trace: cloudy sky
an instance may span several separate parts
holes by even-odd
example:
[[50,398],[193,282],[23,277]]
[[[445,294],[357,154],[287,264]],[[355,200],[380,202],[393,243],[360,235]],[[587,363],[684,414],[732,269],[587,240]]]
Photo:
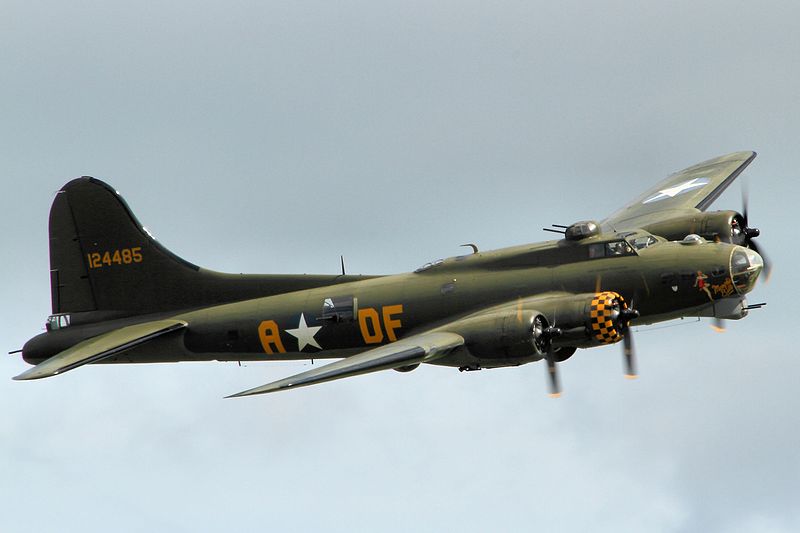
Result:
[[[4,0],[0,5],[0,210],[3,246],[0,339],[8,352],[41,331],[49,309],[47,217],[55,191],[74,176],[91,175],[112,183],[163,244],[195,264],[230,272],[335,273],[342,253],[352,273],[396,273],[460,251],[457,245],[471,241],[486,249],[546,239],[541,226],[605,216],[666,174],[716,155],[752,148],[760,154],[740,180],[749,183],[751,221],[762,229],[761,243],[776,266],[770,285],[760,285],[750,299],[770,304],[721,334],[697,322],[638,332],[640,380],[623,380],[619,346],[583,351],[561,366],[565,394],[559,401],[547,398],[544,365],[460,374],[452,369],[429,367],[407,374],[388,372],[265,397],[222,401],[222,396],[306,369],[306,363],[192,364],[87,367],[54,379],[19,383],[9,379],[26,368],[17,355],[0,361],[0,531],[206,531],[263,529],[298,531],[522,531],[788,532],[800,530],[800,440],[796,330],[795,236],[800,160],[800,5],[795,2],[357,1],[327,2],[69,2]],[[716,203],[716,208],[740,208],[738,182]]]

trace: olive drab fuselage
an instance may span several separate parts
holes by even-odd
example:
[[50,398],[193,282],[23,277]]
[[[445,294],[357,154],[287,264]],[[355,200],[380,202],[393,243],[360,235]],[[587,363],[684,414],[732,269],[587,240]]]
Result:
[[[709,242],[666,242],[654,238],[651,244],[638,250],[631,246],[624,255],[590,257],[590,251],[624,240],[618,235],[601,235],[575,243],[563,240],[464,255],[429,264],[416,272],[377,277],[168,315],[187,320],[193,326],[180,337],[155,341],[146,349],[136,349],[106,362],[200,360],[228,360],[237,361],[299,359],[341,357],[380,345],[491,306],[509,302],[544,313],[550,323],[563,324],[569,312],[570,296],[588,295],[578,305],[594,294],[612,290],[634,305],[642,315],[634,323],[648,323],[685,316],[715,316],[713,307],[728,299],[727,308],[735,309],[742,299],[731,283],[730,262],[735,245]],[[38,362],[72,344],[83,328],[75,324],[61,342],[50,342],[45,351],[25,350],[30,362]],[[478,362],[483,367],[519,364],[542,358],[533,353],[510,359],[499,352],[496,357],[482,352]],[[584,333],[561,342],[582,348],[604,343],[594,336],[589,324],[583,324]],[[477,358],[465,352],[441,360],[437,363],[461,367]],[[83,334],[94,335],[105,329],[94,324]],[[105,322],[105,327],[111,330],[127,320]],[[559,307],[564,318],[559,323]]]

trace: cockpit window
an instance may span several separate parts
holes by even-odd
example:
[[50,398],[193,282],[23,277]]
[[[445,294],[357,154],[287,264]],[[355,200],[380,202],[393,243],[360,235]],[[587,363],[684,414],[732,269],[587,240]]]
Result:
[[640,250],[646,248],[655,244],[658,242],[656,238],[652,236],[648,235],[649,236],[643,236],[637,237],[631,240],[630,243],[636,250]]
[[611,257],[637,255],[636,253],[631,245],[627,241],[622,240],[605,243],[589,244],[589,257],[592,258]]
[[441,265],[444,261],[443,259],[438,259],[438,260],[431,262],[425,264],[418,268],[413,272],[418,273],[428,270],[437,266]]
[[607,243],[606,248],[607,246],[606,255],[609,256],[635,255],[635,254],[631,246],[626,241],[622,240],[623,241],[619,241]]

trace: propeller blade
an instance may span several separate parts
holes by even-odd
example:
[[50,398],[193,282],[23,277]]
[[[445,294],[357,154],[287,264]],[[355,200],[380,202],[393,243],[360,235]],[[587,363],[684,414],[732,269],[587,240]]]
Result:
[[715,331],[719,333],[722,333],[726,331],[726,327],[723,321],[723,319],[715,317],[712,321],[711,328]]
[[633,339],[633,332],[630,326],[631,321],[639,317],[640,313],[634,306],[635,295],[631,299],[630,306],[623,310],[620,317],[623,336],[623,352],[625,364],[625,377],[628,379],[635,379],[638,375],[636,369],[636,360]]
[[554,398],[561,397],[561,392],[560,382],[559,378],[553,350],[551,345],[546,354],[547,370],[549,378],[550,392],[549,396]]
[[633,340],[632,331],[629,329],[625,334],[623,338],[623,352],[625,360],[625,377],[629,379],[635,379],[638,375],[636,369],[636,361]]
[[749,189],[746,182],[743,180],[741,189],[742,195],[742,215],[745,228],[749,226],[748,222],[749,220],[748,216],[749,196]]
[[764,264],[763,270],[765,283],[769,281],[772,271],[771,264],[766,255],[753,240],[760,235],[760,229],[749,227],[749,191],[746,182],[742,182],[742,217],[744,225],[742,229],[744,236],[744,241],[743,245],[753,250],[762,257]]

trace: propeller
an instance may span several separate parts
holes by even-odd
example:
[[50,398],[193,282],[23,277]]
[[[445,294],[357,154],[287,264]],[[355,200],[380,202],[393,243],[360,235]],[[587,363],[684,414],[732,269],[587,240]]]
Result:
[[716,317],[712,318],[712,323],[710,327],[715,331],[719,333],[722,333],[726,331],[726,327],[724,321],[723,323],[723,319]]
[[[630,328],[630,322],[640,316],[640,312],[632,307],[632,302],[630,307],[624,307],[624,301],[621,297],[615,302],[616,312],[616,326],[622,337],[625,372],[625,377],[629,379],[637,378],[636,361],[632,332]],[[561,396],[561,386],[557,367],[556,352],[553,343],[553,339],[562,335],[562,330],[554,326],[542,328],[543,324],[538,324],[541,332],[538,336],[542,342],[541,346],[545,347],[544,355],[547,365],[547,372],[550,392],[548,396],[556,398]]]
[[738,224],[732,228],[732,235],[735,243],[750,248],[762,257],[764,264],[763,270],[767,282],[771,275],[771,264],[766,255],[753,239],[759,236],[761,232],[758,228],[751,228],[749,225],[749,193],[747,187],[743,185],[742,190],[742,214],[741,227],[737,227]]
[[623,338],[623,351],[625,359],[625,377],[629,379],[634,379],[639,376],[636,371],[636,363],[632,332],[628,331]]
[[549,396],[553,398],[557,398],[561,396],[561,390],[559,377],[552,347],[548,349],[546,354],[547,368],[549,379],[550,391]]
[[552,339],[561,335],[562,329],[551,326],[543,330],[543,336],[546,340],[547,346],[545,357],[547,364],[547,370],[549,381],[550,397],[557,398],[561,396],[561,390],[560,381],[557,369],[555,357],[555,349],[553,345]]
[[636,360],[633,339],[633,333],[630,327],[630,321],[640,316],[640,312],[632,307],[632,301],[631,306],[620,311],[619,322],[623,338],[623,352],[625,367],[625,377],[629,379],[634,379],[638,376],[636,366]]

